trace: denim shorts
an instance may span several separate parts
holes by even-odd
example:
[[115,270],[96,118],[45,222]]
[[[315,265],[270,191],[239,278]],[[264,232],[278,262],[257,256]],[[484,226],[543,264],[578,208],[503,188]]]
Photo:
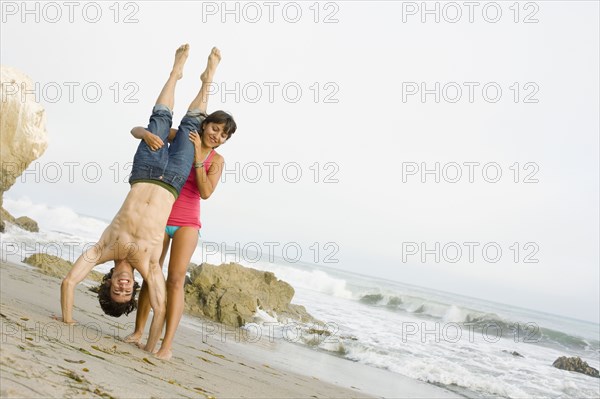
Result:
[[[165,145],[156,151],[152,151],[142,139],[134,156],[131,176],[129,180],[130,184],[143,180],[155,180],[167,184],[175,189],[176,193],[179,194],[190,173],[194,158],[194,147],[189,138],[189,132],[193,130],[200,132],[200,127],[204,118],[199,110],[189,110],[181,122],[174,140],[169,145]],[[166,144],[172,124],[172,111],[167,107],[161,104],[154,106],[147,130],[156,135]]]

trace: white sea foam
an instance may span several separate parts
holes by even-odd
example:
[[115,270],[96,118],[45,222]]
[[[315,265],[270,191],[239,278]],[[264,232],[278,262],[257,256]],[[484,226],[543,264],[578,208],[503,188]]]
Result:
[[272,271],[280,279],[289,283],[294,287],[306,289],[315,291],[336,297],[341,298],[351,299],[353,296],[351,291],[347,289],[345,280],[332,277],[324,271],[320,270],[303,270],[295,267],[262,262],[258,262],[254,267],[261,270]]
[[265,311],[264,310],[257,307],[257,308],[253,317],[254,317],[255,322],[260,323],[277,323],[278,321],[279,320],[275,317],[270,315]]

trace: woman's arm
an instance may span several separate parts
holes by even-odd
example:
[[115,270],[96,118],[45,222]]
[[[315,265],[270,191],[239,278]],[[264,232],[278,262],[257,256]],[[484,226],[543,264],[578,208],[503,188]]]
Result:
[[200,136],[197,132],[190,132],[189,136],[194,145],[195,150],[194,161],[194,166],[199,165],[199,166],[195,168],[197,188],[201,198],[205,200],[209,198],[215,190],[221,176],[224,163],[224,158],[218,153],[214,155],[211,164],[207,173],[202,162],[205,158],[202,158],[202,148],[203,148]]
[[200,167],[195,168],[196,174],[196,181],[201,198],[205,200],[209,198],[215,190],[220,178],[224,164],[224,160],[222,156],[218,154],[215,154],[207,173],[203,165]]

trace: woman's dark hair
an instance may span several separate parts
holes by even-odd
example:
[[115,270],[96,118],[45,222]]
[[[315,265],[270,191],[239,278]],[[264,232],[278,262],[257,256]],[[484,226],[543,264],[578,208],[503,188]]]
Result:
[[129,301],[120,303],[113,300],[110,295],[111,289],[111,283],[107,282],[112,278],[114,267],[105,276],[104,274],[98,293],[98,299],[101,307],[105,314],[115,317],[119,317],[123,314],[127,315],[137,308],[136,294],[140,286],[136,281],[134,285],[131,299]]
[[219,110],[212,113],[206,117],[201,126],[201,132],[203,132],[205,125],[209,123],[222,124],[224,125],[224,131],[227,135],[227,140],[234,134],[237,128],[236,123],[231,115],[224,111]]

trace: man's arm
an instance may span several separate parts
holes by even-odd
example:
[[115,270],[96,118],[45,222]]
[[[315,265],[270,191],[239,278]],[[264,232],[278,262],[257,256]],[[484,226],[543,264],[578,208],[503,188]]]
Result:
[[74,291],[76,286],[87,277],[89,273],[98,263],[100,256],[100,251],[97,243],[96,245],[84,252],[77,260],[67,275],[66,275],[61,284],[61,299],[62,321],[69,324],[73,324],[77,322],[73,319],[72,312],[74,301]]
[[[135,127],[131,130],[131,134],[137,139],[140,139],[145,141],[148,146],[154,151],[155,151],[162,147],[164,143],[159,136],[155,135],[143,127]],[[177,130],[172,128],[171,127],[168,138],[168,142],[172,142],[176,136]]]
[[146,344],[145,350],[152,353],[161,335],[165,319],[166,311],[166,300],[165,291],[166,293],[165,280],[159,265],[153,266],[150,267],[150,271],[145,279],[145,283],[147,284],[150,303],[153,310],[153,316],[150,328],[148,340]]
[[[155,151],[161,148],[165,144],[160,137],[152,133],[143,127],[139,127],[135,127],[131,130],[131,134],[137,139],[143,140],[149,146],[151,150]],[[169,139],[171,140],[171,135],[169,135]]]

